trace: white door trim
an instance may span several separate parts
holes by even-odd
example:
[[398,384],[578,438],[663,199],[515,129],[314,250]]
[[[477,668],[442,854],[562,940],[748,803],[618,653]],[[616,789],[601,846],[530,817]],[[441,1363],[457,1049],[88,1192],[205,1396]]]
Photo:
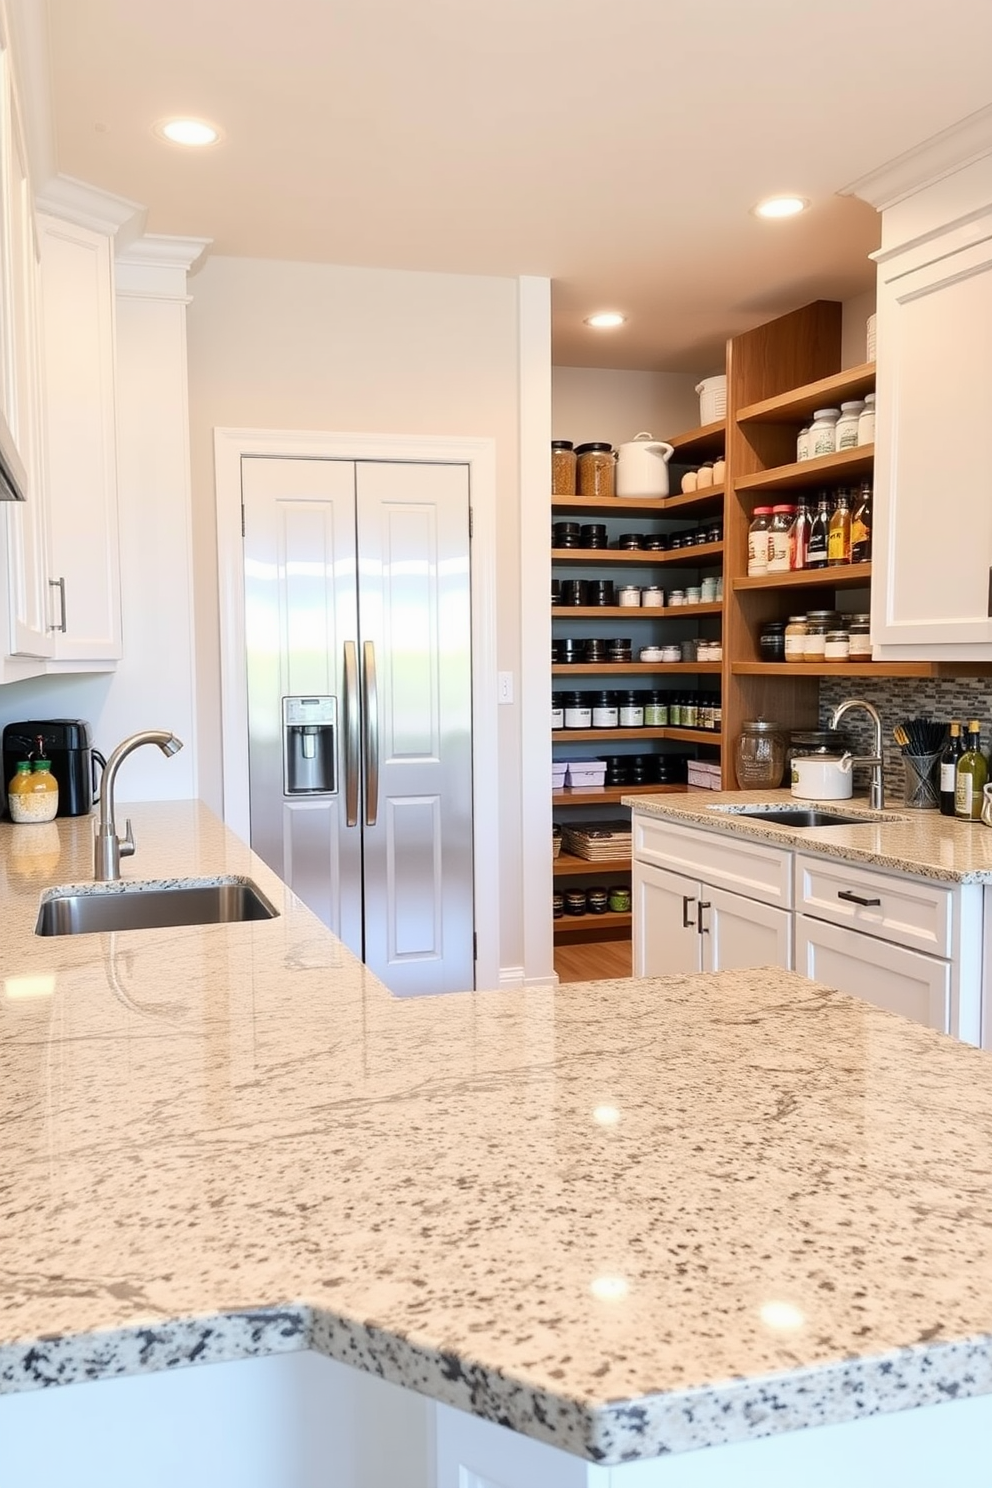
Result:
[[241,460],[243,456],[314,458],[468,464],[473,530],[471,554],[474,863],[475,925],[477,938],[476,979],[479,988],[499,987],[499,825],[496,618],[496,481],[495,440],[482,438],[214,428],[220,619],[221,718],[224,821],[247,842],[250,837],[248,774],[247,691],[241,517]]

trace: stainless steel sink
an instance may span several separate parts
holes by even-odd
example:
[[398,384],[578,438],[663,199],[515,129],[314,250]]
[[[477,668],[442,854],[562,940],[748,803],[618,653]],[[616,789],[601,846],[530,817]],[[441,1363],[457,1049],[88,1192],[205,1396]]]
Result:
[[856,824],[861,825],[871,824],[869,818],[854,816],[840,813],[826,812],[815,808],[795,807],[797,808],[783,807],[769,810],[749,809],[733,812],[732,815],[765,822],[777,823],[797,827],[821,827]]
[[265,920],[277,916],[278,912],[250,880],[233,879],[217,883],[191,881],[120,888],[120,884],[84,893],[76,889],[56,891],[42,903],[35,929],[37,935],[50,936]]

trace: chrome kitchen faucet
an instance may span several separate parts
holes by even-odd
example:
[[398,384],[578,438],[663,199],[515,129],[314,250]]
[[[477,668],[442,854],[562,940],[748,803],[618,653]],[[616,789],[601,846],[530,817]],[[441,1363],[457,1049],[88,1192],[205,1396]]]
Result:
[[870,807],[875,810],[884,810],[884,789],[882,743],[882,724],[877,709],[867,700],[855,698],[843,701],[834,709],[830,721],[830,729],[836,729],[841,718],[852,708],[863,708],[873,720],[874,734],[874,752],[873,756],[855,757],[853,761],[854,765],[865,764],[872,766],[870,793]]
[[144,744],[157,744],[167,757],[176,754],[183,746],[182,741],[167,730],[146,730],[127,737],[110,755],[102,776],[99,820],[96,827],[94,850],[94,878],[99,881],[114,881],[120,878],[120,858],[134,854],[135,846],[130,819],[126,820],[125,838],[117,838],[114,811],[114,790],[117,771],[128,754]]

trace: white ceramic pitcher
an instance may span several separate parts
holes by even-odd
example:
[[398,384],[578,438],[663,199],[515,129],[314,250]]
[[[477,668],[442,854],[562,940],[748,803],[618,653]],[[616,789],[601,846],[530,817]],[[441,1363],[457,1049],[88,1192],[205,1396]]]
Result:
[[653,438],[649,432],[640,432],[632,440],[618,445],[616,472],[616,497],[621,498],[659,498],[669,495],[668,463],[674,451],[670,444]]

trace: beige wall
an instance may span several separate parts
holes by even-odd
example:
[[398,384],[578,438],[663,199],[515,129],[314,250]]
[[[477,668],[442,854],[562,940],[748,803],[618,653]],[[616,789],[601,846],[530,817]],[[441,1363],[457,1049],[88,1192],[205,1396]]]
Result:
[[699,401],[694,389],[699,378],[685,374],[554,366],[552,385],[553,438],[572,440],[575,444],[601,439],[615,445],[632,439],[638,432],[647,431],[662,440],[699,424]]
[[[191,279],[188,321],[200,795],[217,810],[221,804],[218,593],[212,440],[214,427],[489,437],[497,442],[497,647],[499,668],[520,675],[520,623],[518,283],[513,279],[404,272],[216,257]],[[522,965],[520,734],[518,706],[499,708],[500,812],[500,964]]]

